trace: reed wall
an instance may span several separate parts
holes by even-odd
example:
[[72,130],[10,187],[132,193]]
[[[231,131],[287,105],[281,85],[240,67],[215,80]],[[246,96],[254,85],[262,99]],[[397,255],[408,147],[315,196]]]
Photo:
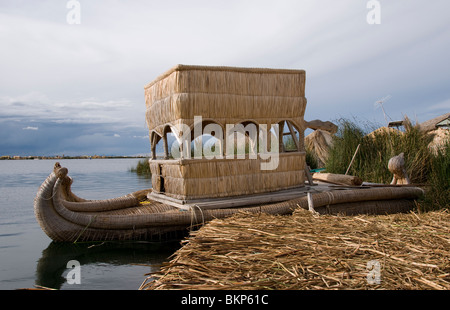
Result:
[[169,197],[186,200],[193,199],[213,198],[244,195],[256,194],[304,186],[305,176],[304,172],[305,166],[305,152],[296,152],[279,154],[279,164],[276,170],[261,170],[261,159],[216,159],[210,160],[190,159],[166,161],[162,160],[150,160],[150,166],[153,184],[160,184],[162,176],[164,180],[164,193]]

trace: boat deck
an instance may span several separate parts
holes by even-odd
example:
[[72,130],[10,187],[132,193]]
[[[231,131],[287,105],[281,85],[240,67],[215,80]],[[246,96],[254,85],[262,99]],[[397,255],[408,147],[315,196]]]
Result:
[[311,185],[307,185],[291,189],[259,194],[240,196],[208,199],[188,200],[183,200],[170,197],[153,191],[148,194],[147,198],[152,201],[156,201],[164,204],[173,206],[180,209],[187,210],[194,208],[199,208],[203,210],[212,209],[232,208],[236,207],[249,206],[260,204],[267,204],[286,201],[306,196],[309,193],[318,193],[328,191],[360,188],[362,189],[365,187],[355,186],[346,186],[338,185],[322,182],[318,182]]

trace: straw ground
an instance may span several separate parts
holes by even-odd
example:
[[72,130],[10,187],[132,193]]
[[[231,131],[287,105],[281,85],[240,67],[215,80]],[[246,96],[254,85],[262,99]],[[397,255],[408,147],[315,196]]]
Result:
[[[446,210],[418,214],[414,213],[373,216],[357,216],[353,217],[325,215],[318,216],[299,208],[291,216],[276,216],[264,214],[239,214],[227,219],[212,221],[197,231],[193,232],[184,245],[157,274],[149,274],[140,289],[169,289],[284,290],[334,289],[395,289],[420,290],[424,289],[441,290],[450,289],[450,213]],[[377,260],[381,267],[379,284],[368,284],[368,262]]]

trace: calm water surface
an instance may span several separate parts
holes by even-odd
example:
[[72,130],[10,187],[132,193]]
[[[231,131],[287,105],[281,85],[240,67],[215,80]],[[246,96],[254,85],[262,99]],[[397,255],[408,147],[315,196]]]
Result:
[[[179,247],[179,239],[172,242],[111,242],[102,244],[82,243],[55,243],[42,231],[34,216],[33,201],[40,185],[51,172],[56,160],[1,160],[0,165],[0,289],[5,290],[23,288],[31,288],[37,285],[66,290],[79,289],[91,290],[98,289],[137,289],[145,278],[144,274],[157,271],[162,263]],[[87,199],[107,199],[127,194],[134,191],[151,187],[151,181],[131,173],[129,169],[137,164],[138,159],[73,159],[59,161],[63,167],[68,168],[69,174],[73,179],[72,191],[80,197]],[[69,260],[78,260],[80,264],[81,284],[67,284],[66,277],[69,271],[66,267]]]

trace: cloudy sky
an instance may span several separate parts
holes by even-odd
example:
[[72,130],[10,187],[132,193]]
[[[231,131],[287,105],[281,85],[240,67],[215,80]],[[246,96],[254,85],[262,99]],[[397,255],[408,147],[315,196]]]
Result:
[[420,122],[450,111],[450,0],[380,0],[380,24],[369,24],[366,17],[375,11],[367,7],[369,0],[254,0],[163,1],[115,0],[80,0],[80,24],[69,24],[67,18],[73,11],[66,0],[0,0],[0,155],[81,155],[86,154],[131,155],[151,152],[145,120],[144,85],[176,64],[305,69],[307,74],[306,93],[308,101],[305,119],[335,120],[344,117],[385,124],[382,109],[373,103],[389,95],[383,106],[390,120],[401,120],[404,114]]

